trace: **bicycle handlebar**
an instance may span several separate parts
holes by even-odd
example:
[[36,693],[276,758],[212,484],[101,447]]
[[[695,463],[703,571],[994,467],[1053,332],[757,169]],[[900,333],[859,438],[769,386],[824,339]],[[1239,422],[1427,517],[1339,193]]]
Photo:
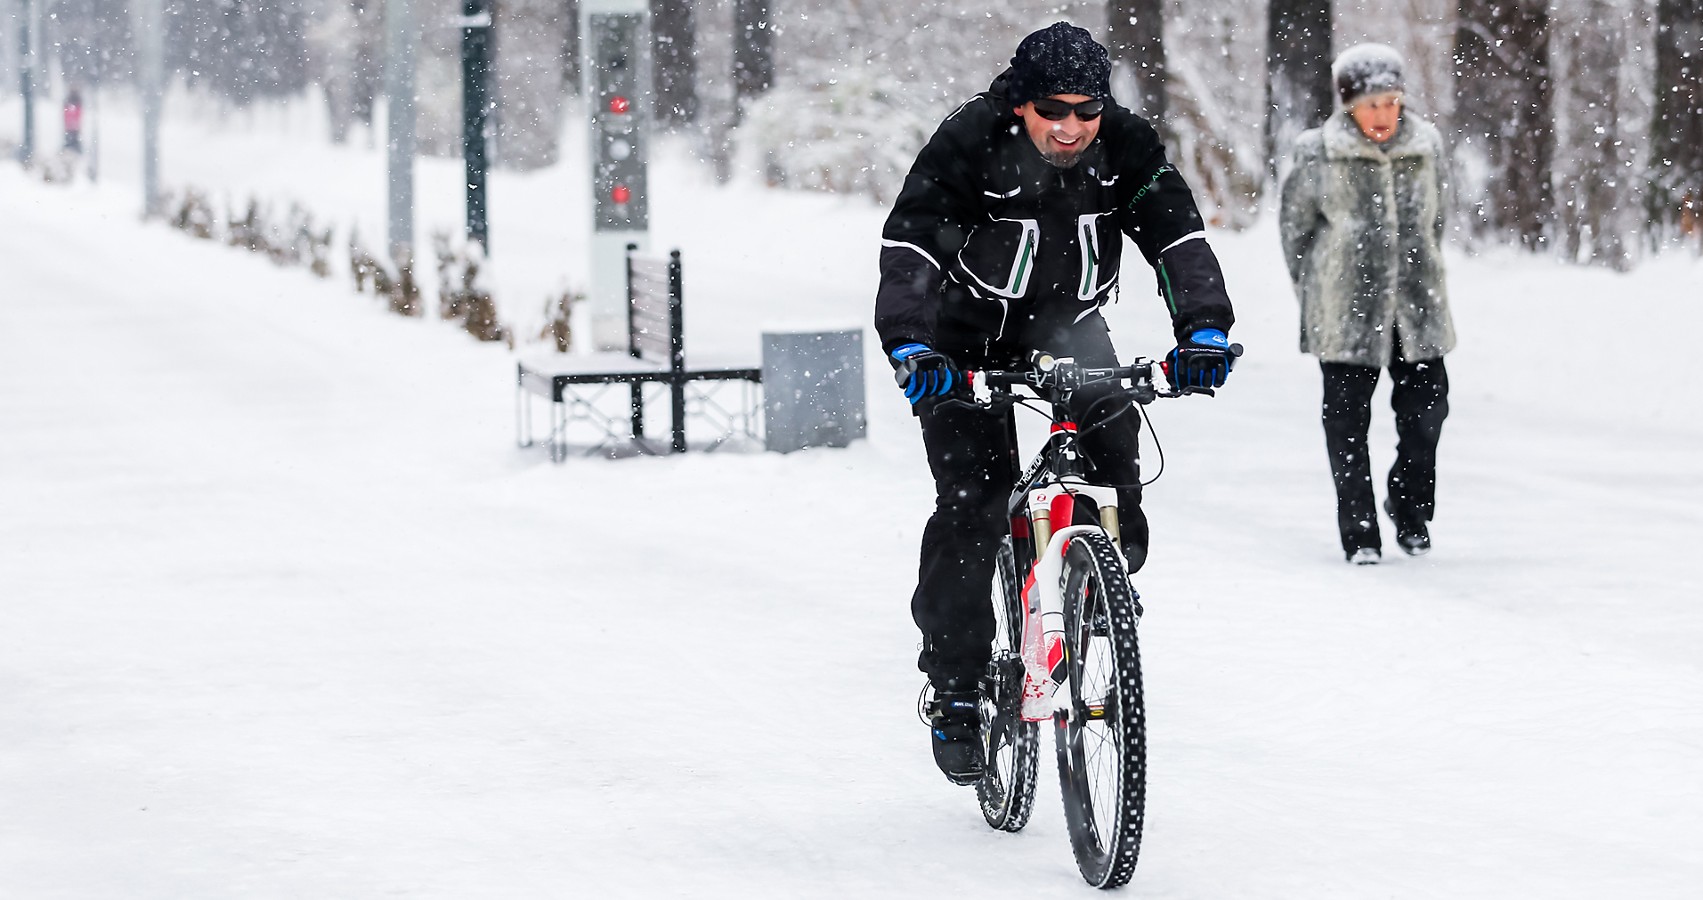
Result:
[[[1026,368],[1014,370],[985,370],[980,374],[990,387],[1026,385],[1039,391],[1056,390],[1074,391],[1087,386],[1113,381],[1131,381],[1137,402],[1145,404],[1159,397],[1178,397],[1190,394],[1214,395],[1213,389],[1202,387],[1184,387],[1174,390],[1159,390],[1154,385],[1161,375],[1168,373],[1168,364],[1160,361],[1138,358],[1132,365],[1111,367],[1085,367],[1076,365],[1072,359],[1057,359],[1044,352],[1035,352]],[[1236,343],[1229,347],[1232,357],[1241,357],[1243,350],[1242,344]]]
[[[1187,386],[1172,390],[1160,390],[1155,384],[1161,374],[1168,374],[1168,363],[1142,358],[1127,366],[1105,367],[1085,367],[1076,365],[1073,358],[1056,358],[1047,352],[1033,352],[1027,367],[1011,370],[979,370],[983,383],[992,388],[1025,385],[1039,392],[1059,391],[1072,392],[1087,386],[1116,381],[1128,381],[1133,384],[1129,390],[1135,402],[1144,405],[1158,398],[1175,398],[1192,394],[1215,395],[1213,388]],[[985,402],[965,398],[970,392],[955,391],[937,401],[947,405],[988,409],[1002,402],[999,395]],[[913,362],[906,360],[895,369],[895,380],[901,388],[907,385],[916,368]],[[1240,343],[1232,343],[1229,349],[1232,357],[1240,357],[1244,350]],[[1002,395],[1009,399],[1009,391],[1000,391]]]

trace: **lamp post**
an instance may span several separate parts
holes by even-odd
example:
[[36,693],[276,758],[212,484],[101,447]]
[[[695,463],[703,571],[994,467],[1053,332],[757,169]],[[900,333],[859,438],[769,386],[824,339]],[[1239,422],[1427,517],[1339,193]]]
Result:
[[391,256],[398,266],[411,266],[414,238],[414,171],[416,110],[414,105],[416,36],[414,28],[410,0],[386,0],[387,44],[386,86],[387,112],[388,239]]
[[27,165],[32,161],[34,140],[33,117],[33,77],[34,55],[32,51],[32,34],[31,23],[32,11],[31,0],[21,0],[19,23],[19,64],[23,122],[21,142],[16,153],[21,164]]
[[489,116],[490,39],[492,28],[492,19],[487,0],[465,0],[463,8],[464,16],[458,23],[462,29],[463,109],[463,140],[466,192],[466,237],[471,242],[477,242],[488,257],[490,251],[487,206],[487,127]]
[[164,63],[162,0],[137,0],[134,9],[138,27],[139,63],[143,103],[143,173],[144,215],[151,216],[160,213],[159,168],[159,127],[163,95]]

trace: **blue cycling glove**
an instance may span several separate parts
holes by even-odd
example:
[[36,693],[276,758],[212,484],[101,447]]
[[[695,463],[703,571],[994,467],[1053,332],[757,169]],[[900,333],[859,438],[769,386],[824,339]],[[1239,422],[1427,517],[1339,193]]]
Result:
[[1223,385],[1234,365],[1234,354],[1224,331],[1212,328],[1196,330],[1167,356],[1166,373],[1173,389],[1192,387],[1199,388],[1217,388]]
[[894,377],[913,406],[924,397],[944,395],[963,382],[963,378],[949,357],[923,344],[912,342],[896,348],[889,354],[898,365]]

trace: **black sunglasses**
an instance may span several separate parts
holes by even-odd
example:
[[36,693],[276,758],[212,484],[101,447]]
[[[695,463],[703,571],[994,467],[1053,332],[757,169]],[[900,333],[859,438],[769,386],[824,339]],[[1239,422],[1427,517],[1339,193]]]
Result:
[[1104,100],[1093,99],[1074,104],[1050,98],[1038,98],[1033,101],[1033,106],[1036,113],[1048,120],[1063,120],[1073,112],[1080,121],[1091,121],[1103,114]]

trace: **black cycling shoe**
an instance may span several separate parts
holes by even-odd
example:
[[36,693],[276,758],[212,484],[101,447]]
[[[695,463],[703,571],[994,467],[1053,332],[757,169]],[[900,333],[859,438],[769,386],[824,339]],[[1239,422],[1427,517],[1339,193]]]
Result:
[[1423,556],[1431,550],[1431,544],[1427,526],[1424,521],[1405,521],[1397,515],[1390,501],[1386,499],[1383,505],[1385,511],[1397,525],[1397,543],[1404,553],[1414,557]]
[[974,785],[982,779],[985,765],[985,755],[981,731],[980,692],[970,680],[968,689],[958,679],[949,679],[934,690],[932,698],[925,703],[926,720],[931,730],[931,743],[936,764],[951,782],[960,785]]

